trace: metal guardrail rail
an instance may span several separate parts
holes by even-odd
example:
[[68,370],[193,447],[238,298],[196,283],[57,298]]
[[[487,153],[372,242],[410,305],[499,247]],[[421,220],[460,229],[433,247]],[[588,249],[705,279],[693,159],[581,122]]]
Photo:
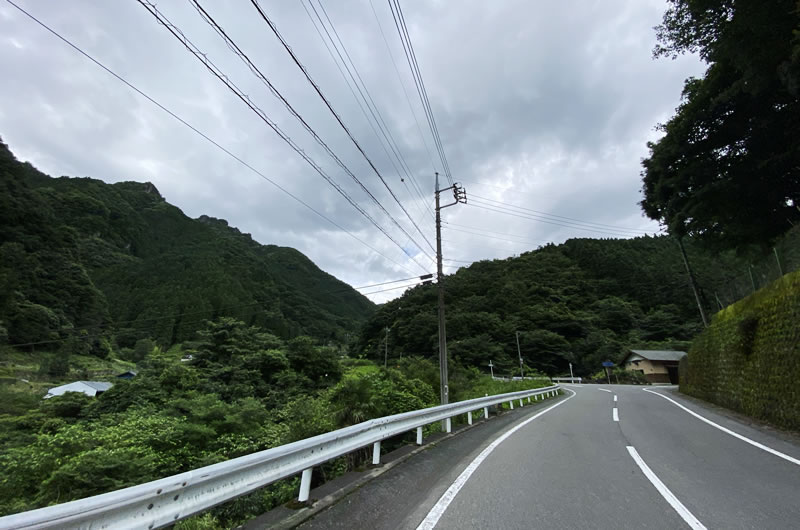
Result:
[[80,528],[93,529],[151,529],[166,526],[284,478],[302,473],[299,501],[308,501],[312,467],[367,446],[373,445],[373,464],[380,464],[380,442],[391,437],[416,430],[416,443],[422,445],[422,427],[444,420],[447,433],[451,431],[451,418],[465,413],[471,425],[473,412],[481,409],[488,418],[488,407],[508,402],[513,410],[515,401],[544,399],[558,394],[559,385],[549,387],[490,396],[423,409],[375,419],[320,435],[158,480],[91,497],[0,518],[0,529]]
[[581,384],[582,382],[582,378],[580,377],[552,377],[551,380],[558,383],[566,382],[576,384],[574,383]]

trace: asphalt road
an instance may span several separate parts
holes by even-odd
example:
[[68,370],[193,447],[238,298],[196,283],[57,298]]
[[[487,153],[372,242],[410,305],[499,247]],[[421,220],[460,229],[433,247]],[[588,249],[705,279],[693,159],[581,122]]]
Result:
[[[301,528],[367,528],[371,530],[405,528],[463,529],[468,528],[709,528],[800,529],[800,446],[786,438],[718,413],[667,388],[650,388],[716,424],[712,426],[666,399],[635,386],[564,385],[575,392],[557,399],[518,409],[443,442],[395,467],[304,524]],[[739,434],[742,440],[719,428]]]

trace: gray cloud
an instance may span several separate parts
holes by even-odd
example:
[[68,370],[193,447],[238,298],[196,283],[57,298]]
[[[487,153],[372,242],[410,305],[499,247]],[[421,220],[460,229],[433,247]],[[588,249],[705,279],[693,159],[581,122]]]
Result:
[[[677,105],[684,77],[701,73],[703,66],[692,56],[674,61],[652,61],[653,30],[666,6],[661,1],[619,0],[572,6],[553,0],[541,2],[404,2],[405,14],[454,178],[466,185],[468,193],[577,219],[654,231],[659,227],[641,217],[637,203],[640,198],[639,161],[658,121],[664,121]],[[223,218],[261,242],[297,247],[325,270],[356,286],[412,275],[307,210],[95,66],[7,4],[0,4],[0,69],[7,74],[0,88],[0,134],[17,155],[53,175],[89,176],[109,181],[151,180],[168,199],[192,217],[206,214]],[[105,3],[83,0],[49,6],[28,0],[20,4],[102,62],[363,241],[418,274],[423,270],[354,210],[300,158],[197,62],[136,1]],[[401,178],[341,76],[300,3],[261,2],[431,242],[434,236],[430,208],[434,169],[427,150],[435,154],[387,4],[372,0],[417,116],[411,113],[368,0],[323,2],[419,186],[426,195],[424,203],[416,198],[412,183]],[[361,180],[428,253],[432,254],[253,9],[240,2],[206,2],[205,6]],[[414,248],[238,60],[186,2],[162,2],[157,5],[406,249]],[[607,235],[513,217],[467,205],[445,210],[445,253],[448,258],[467,261],[516,254],[534,246],[448,230],[456,225],[483,229],[502,239],[560,242],[569,237],[603,237]],[[426,271],[434,268],[418,249],[413,251]],[[399,291],[373,296],[379,302]]]

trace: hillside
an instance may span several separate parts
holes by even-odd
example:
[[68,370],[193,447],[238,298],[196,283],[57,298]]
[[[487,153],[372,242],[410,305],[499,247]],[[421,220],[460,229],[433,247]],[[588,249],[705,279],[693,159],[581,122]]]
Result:
[[103,357],[110,347],[132,348],[139,339],[150,337],[163,347],[191,339],[206,320],[228,315],[262,328],[284,339],[303,334],[322,340],[342,339],[346,332],[353,332],[373,310],[372,302],[322,270],[296,249],[260,244],[222,220],[204,216],[193,220],[165,200],[151,183],[124,182],[112,184],[89,178],[50,178],[27,163],[18,162],[6,146],[0,142],[0,340],[5,337],[9,345],[26,344],[25,349],[71,349],[70,353],[92,353]]
[[[685,349],[692,338],[703,328],[676,241],[665,236],[628,239],[572,239],[560,245],[549,245],[514,258],[477,262],[445,278],[448,347],[450,355],[456,362],[488,371],[487,364],[493,360],[496,373],[517,375],[519,370],[515,332],[520,330],[520,346],[526,365],[551,374],[567,372],[570,361],[579,375],[597,373],[603,360],[618,361],[626,347],[663,347],[669,349]],[[437,356],[436,285],[416,287],[400,298],[381,307],[365,326],[359,349],[372,358],[382,358],[385,328],[389,327],[389,358],[418,354],[430,358]],[[746,260],[733,252],[715,253],[707,251],[696,241],[686,240],[686,249],[700,285],[707,313],[712,314],[717,310],[715,293],[721,298],[730,291],[731,279],[746,273]]]

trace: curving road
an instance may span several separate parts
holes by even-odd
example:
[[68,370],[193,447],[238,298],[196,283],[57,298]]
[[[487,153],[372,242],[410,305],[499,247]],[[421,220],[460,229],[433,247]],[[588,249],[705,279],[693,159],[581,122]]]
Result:
[[647,388],[632,386],[564,385],[568,395],[506,414],[442,442],[390,470],[304,524],[302,528],[430,528],[445,529],[486,528],[523,529],[545,527],[580,528],[800,528],[800,446],[787,437],[740,422],[727,413],[719,413],[668,388]]

